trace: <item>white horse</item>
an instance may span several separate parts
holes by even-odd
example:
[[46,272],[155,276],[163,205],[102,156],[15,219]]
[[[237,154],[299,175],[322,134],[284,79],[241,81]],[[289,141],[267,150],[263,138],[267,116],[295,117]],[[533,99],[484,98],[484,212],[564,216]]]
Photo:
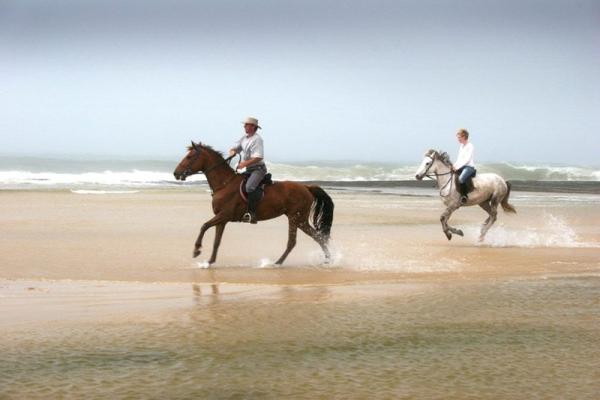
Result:
[[461,195],[458,189],[458,175],[450,169],[452,165],[447,153],[433,150],[428,150],[425,154],[424,158],[416,173],[416,179],[421,180],[426,177],[436,180],[440,195],[447,208],[440,218],[443,230],[449,241],[452,237],[452,233],[463,236],[462,230],[454,228],[448,225],[448,221],[452,213],[462,206],[469,206],[478,205],[489,214],[481,229],[479,241],[482,242],[487,232],[497,219],[497,210],[499,203],[505,212],[517,213],[515,208],[508,203],[511,185],[498,175],[493,173],[478,174],[472,179],[473,189],[468,195],[468,199],[465,204],[461,204]]

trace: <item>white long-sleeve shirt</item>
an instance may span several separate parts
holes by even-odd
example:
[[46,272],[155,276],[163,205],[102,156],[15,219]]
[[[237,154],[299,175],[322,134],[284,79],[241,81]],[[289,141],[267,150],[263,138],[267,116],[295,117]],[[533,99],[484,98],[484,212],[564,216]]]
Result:
[[474,147],[472,143],[468,142],[465,144],[461,144],[459,150],[458,154],[457,159],[453,166],[455,170],[457,170],[465,166],[475,167],[474,160]]

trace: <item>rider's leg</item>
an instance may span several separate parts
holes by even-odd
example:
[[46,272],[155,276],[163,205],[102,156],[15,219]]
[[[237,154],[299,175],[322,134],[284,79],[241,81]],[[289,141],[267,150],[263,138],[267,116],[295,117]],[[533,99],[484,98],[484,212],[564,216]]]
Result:
[[250,175],[246,183],[246,188],[248,199],[247,207],[247,211],[244,215],[242,220],[244,222],[257,223],[256,212],[256,206],[262,195],[262,191],[259,187],[260,183],[266,174],[266,168],[259,168],[250,172]]
[[461,203],[464,204],[467,202],[468,191],[466,183],[469,178],[473,175],[474,175],[474,170],[471,166],[466,166],[461,169],[461,171],[458,179],[459,181],[459,188],[461,195]]

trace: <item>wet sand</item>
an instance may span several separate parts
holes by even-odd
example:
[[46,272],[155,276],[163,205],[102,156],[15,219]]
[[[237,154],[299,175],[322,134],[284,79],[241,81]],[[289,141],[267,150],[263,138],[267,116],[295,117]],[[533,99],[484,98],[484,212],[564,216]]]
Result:
[[3,279],[59,279],[164,282],[207,282],[305,284],[331,284],[355,282],[402,281],[409,279],[473,279],[493,277],[590,272],[597,269],[600,256],[600,203],[593,194],[569,205],[559,198],[522,195],[513,200],[519,214],[513,215],[500,212],[498,221],[482,244],[477,241],[479,225],[487,216],[479,207],[463,208],[454,214],[451,223],[465,232],[465,237],[454,236],[452,241],[447,241],[438,222],[443,208],[438,198],[332,191],[336,206],[332,232],[333,262],[328,266],[322,266],[323,257],[319,247],[303,233],[298,233],[298,244],[281,268],[271,265],[283,251],[287,240],[287,219],[279,218],[252,226],[235,222],[227,225],[216,264],[209,270],[203,269],[212,249],[213,228],[205,236],[203,254],[195,260],[191,256],[193,245],[202,223],[211,218],[210,195],[205,192],[145,192],[130,194],[84,195],[64,192],[1,192],[0,197],[2,204],[0,248]]
[[[270,265],[285,248],[287,227],[284,218],[254,225],[228,224],[216,265],[205,269],[206,252],[197,260],[191,258],[192,246],[201,224],[211,217],[208,193],[159,190],[128,194],[86,195],[67,192],[1,192],[0,283],[0,398],[128,398],[494,398],[594,398],[599,390],[600,328],[600,202],[595,195],[516,194],[513,199],[518,215],[500,214],[485,243],[477,243],[478,226],[486,216],[478,207],[457,211],[451,222],[466,232],[448,243],[438,223],[442,203],[432,195],[404,196],[345,190],[331,190],[336,206],[333,233],[334,260],[324,267],[318,246],[300,232],[298,245],[282,268]],[[212,248],[211,232],[205,237],[204,252]]]

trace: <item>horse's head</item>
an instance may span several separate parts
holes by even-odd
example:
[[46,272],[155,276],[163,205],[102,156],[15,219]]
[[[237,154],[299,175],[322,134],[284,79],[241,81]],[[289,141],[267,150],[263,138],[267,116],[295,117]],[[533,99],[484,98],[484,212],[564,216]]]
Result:
[[188,176],[204,171],[207,167],[206,163],[207,159],[207,152],[200,143],[195,143],[192,141],[190,146],[188,146],[188,151],[184,158],[180,162],[177,166],[174,172],[174,175],[177,180],[185,181]]
[[441,152],[431,149],[426,152],[422,161],[416,173],[415,178],[418,180],[422,180],[426,176],[430,174],[437,174],[442,167],[448,168],[450,165],[450,160],[448,154],[445,152]]

